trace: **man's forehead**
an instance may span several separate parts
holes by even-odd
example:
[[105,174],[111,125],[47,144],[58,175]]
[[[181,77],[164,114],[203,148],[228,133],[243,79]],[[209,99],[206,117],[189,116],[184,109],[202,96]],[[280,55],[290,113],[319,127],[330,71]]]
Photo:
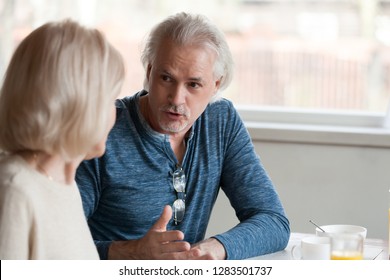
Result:
[[170,70],[162,68],[163,69],[157,69],[157,71],[159,71],[163,74],[171,77],[182,76],[186,78],[188,80],[199,82],[203,80],[202,75],[203,77],[203,74],[198,72],[199,71],[194,71],[197,73],[191,73],[191,71],[180,71]]

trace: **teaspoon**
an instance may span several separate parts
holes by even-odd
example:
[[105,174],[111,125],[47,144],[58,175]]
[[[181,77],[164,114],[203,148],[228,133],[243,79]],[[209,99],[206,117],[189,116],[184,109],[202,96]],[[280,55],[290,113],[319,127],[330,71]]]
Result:
[[324,230],[319,226],[311,220],[308,221],[314,225],[323,232],[325,232],[325,230]]

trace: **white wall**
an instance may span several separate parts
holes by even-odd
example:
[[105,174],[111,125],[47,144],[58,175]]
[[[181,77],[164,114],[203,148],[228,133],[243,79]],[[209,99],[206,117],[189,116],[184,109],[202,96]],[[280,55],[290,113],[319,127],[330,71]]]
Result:
[[[328,144],[320,142],[338,142],[336,141],[289,141],[263,140],[258,136],[260,132],[249,129],[254,141],[255,147],[274,183],[284,205],[291,224],[292,231],[314,233],[315,227],[308,222],[311,219],[321,225],[330,224],[353,224],[365,226],[368,230],[368,238],[377,238],[388,239],[388,219],[390,179],[390,147],[378,145],[364,145]],[[209,236],[226,230],[235,225],[238,221],[225,196],[221,191],[212,216],[207,234]],[[387,135],[383,141],[387,141]]]

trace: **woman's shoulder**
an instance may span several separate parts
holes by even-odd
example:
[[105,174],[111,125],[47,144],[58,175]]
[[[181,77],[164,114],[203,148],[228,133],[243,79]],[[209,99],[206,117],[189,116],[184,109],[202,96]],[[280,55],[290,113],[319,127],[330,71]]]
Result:
[[2,193],[16,193],[29,195],[29,192],[33,192],[32,185],[40,184],[40,174],[33,171],[26,161],[21,157],[17,155],[4,155],[4,154],[0,156],[0,188]]
[[31,181],[31,178],[25,179],[25,167],[20,157],[13,155],[6,155],[2,154],[4,155],[0,155],[0,195],[2,198],[7,200],[27,198],[28,197],[27,192],[30,191],[26,187],[27,184],[23,183],[25,181]]
[[19,170],[23,169],[24,165],[23,160],[20,156],[11,154],[1,153],[0,156],[0,180],[2,180],[10,176],[14,176]]

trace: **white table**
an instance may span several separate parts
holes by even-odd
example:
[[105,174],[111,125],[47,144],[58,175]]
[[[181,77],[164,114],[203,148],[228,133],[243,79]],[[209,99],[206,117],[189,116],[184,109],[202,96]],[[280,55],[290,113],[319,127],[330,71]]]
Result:
[[[376,260],[389,260],[388,246],[388,242],[384,240],[378,239],[366,239],[364,243],[364,259],[369,260],[375,259]],[[291,233],[290,239],[286,249],[281,251],[270,254],[259,256],[250,259],[263,260],[292,260],[291,250],[293,246],[300,245],[301,239],[307,236],[314,236],[314,234],[296,233]]]

